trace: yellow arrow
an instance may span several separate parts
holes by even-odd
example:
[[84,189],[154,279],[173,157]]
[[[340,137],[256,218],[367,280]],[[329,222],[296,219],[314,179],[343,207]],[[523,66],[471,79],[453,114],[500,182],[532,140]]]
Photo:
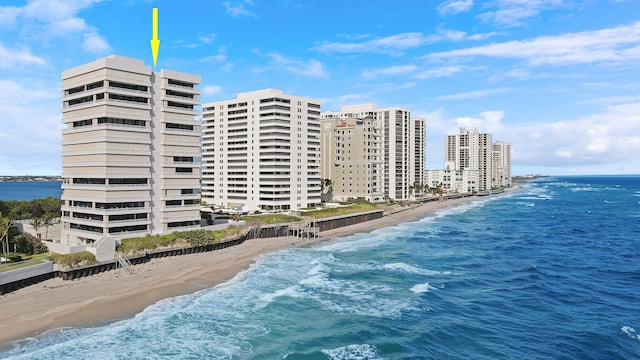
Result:
[[158,8],[153,8],[152,19],[152,39],[150,40],[153,59],[154,67],[156,67],[157,62],[157,58],[160,44],[160,40],[158,38]]

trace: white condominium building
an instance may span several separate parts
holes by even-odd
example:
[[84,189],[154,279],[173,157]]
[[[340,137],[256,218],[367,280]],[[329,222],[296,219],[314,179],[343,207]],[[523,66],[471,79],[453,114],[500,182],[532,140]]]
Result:
[[426,185],[430,188],[437,188],[439,185],[445,193],[472,193],[478,191],[479,170],[455,170],[454,162],[446,162],[444,170],[440,170],[430,169],[426,171]]
[[320,160],[320,100],[286,94],[280,90],[270,88],[249,92],[239,93],[235,99],[203,103],[203,187],[202,198],[207,204],[246,211],[265,210],[285,210],[311,207],[321,203]]
[[66,246],[91,245],[103,237],[125,238],[147,234],[159,234],[198,227],[200,218],[200,124],[194,120],[200,100],[199,91],[195,86],[201,82],[199,76],[168,70],[154,72],[140,60],[112,55],[62,72],[62,123],[68,126],[62,132],[62,196],[63,204],[61,244]]
[[416,182],[422,183],[424,179],[424,152],[425,146],[424,119],[411,119],[410,110],[403,107],[378,108],[376,104],[370,103],[341,106],[340,112],[326,111],[321,114],[323,119],[346,119],[371,117],[382,129],[382,178],[383,182],[382,187],[385,198],[396,200],[408,200],[411,195],[410,187]]
[[412,118],[413,125],[411,135],[410,133],[411,145],[411,152],[414,158],[413,165],[413,180],[411,185],[420,185],[426,183],[425,173],[426,151],[426,123],[425,119],[419,118]]
[[477,187],[478,191],[483,191],[490,190],[492,186],[492,153],[491,134],[487,134],[479,133],[477,129],[470,130],[461,128],[459,134],[455,135],[447,135],[445,139],[445,163],[449,162],[453,163],[452,170],[465,170],[478,171],[478,182]]
[[492,151],[493,161],[492,167],[493,171],[492,179],[493,181],[493,187],[503,187],[512,185],[511,170],[511,144],[500,141],[497,141],[492,144],[493,153]]
[[371,202],[384,202],[383,184],[382,135],[382,127],[379,121],[369,115],[362,119],[355,118],[347,119],[334,119],[330,118],[321,120],[322,132],[321,138],[322,160],[321,174],[323,178],[331,180],[331,193],[333,201],[346,201],[353,198],[361,198]]

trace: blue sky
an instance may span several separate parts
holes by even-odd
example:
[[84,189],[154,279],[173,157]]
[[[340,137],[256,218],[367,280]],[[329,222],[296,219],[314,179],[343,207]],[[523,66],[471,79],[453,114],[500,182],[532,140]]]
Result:
[[338,110],[341,105],[375,101],[379,106],[404,106],[410,108],[413,116],[427,119],[427,168],[443,167],[443,135],[456,133],[461,126],[492,133],[494,139],[512,143],[513,174],[640,174],[640,1],[600,0],[445,0],[348,1],[320,0],[191,0],[187,1],[99,0],[2,0],[0,10],[0,175],[59,174],[61,170],[60,71],[112,54],[139,58],[152,65],[150,46],[152,7],[159,7],[159,35],[161,42],[157,68],[165,68],[202,75],[202,100],[206,102],[234,98],[236,93],[271,87],[293,94],[321,99],[323,110]]

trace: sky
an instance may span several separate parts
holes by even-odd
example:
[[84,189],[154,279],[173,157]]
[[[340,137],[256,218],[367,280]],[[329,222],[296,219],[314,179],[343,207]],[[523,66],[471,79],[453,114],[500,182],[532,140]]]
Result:
[[576,175],[581,174],[640,174],[640,0],[434,0],[356,1],[314,0],[33,0],[23,1],[3,0],[0,4],[0,175],[59,175],[61,171],[61,71],[113,54],[142,59],[151,66],[152,7],[158,7],[160,48],[156,70],[163,68],[201,75],[202,102],[236,98],[237,93],[272,87],[289,94],[322,100],[322,110],[338,110],[343,105],[372,102],[381,107],[400,106],[410,108],[412,116],[427,120],[427,168],[443,168],[444,135],[457,133],[461,127],[476,128],[512,145],[512,174]]

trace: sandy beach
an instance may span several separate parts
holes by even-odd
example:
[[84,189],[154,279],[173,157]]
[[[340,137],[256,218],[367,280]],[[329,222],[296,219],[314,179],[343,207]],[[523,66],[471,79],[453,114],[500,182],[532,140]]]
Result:
[[6,346],[9,342],[30,337],[51,329],[63,327],[86,327],[104,324],[131,317],[162,299],[192,293],[228,281],[247,268],[261,255],[289,247],[301,247],[343,236],[372,231],[376,229],[416,220],[435,210],[458,205],[479,199],[472,197],[425,204],[372,221],[323,232],[319,238],[302,240],[290,237],[249,240],[240,245],[213,252],[155,259],[147,263],[135,266],[135,274],[120,269],[70,281],[55,278],[0,296],[0,346]]

